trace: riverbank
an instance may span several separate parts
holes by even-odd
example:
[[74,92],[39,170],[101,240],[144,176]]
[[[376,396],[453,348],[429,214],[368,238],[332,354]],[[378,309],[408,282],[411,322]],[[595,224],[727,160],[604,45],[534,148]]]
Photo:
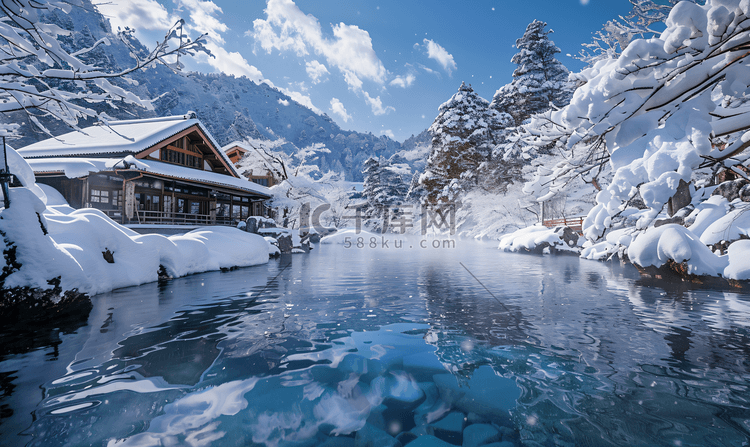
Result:
[[[722,239],[718,242],[724,244],[724,249],[714,252],[702,242],[703,238],[681,225],[668,224],[642,231],[628,228],[611,232],[602,242],[594,243],[585,240],[568,227],[547,228],[539,225],[518,230],[501,238],[498,247],[502,251],[537,254],[572,254],[587,259],[603,261],[617,259],[633,264],[641,274],[659,280],[674,281],[678,280],[742,288],[750,287],[750,240],[740,238],[748,231],[743,227],[738,230],[732,228],[743,224],[735,218],[723,225],[724,218],[715,218],[725,235],[733,230],[737,235],[736,239],[728,243]],[[705,218],[701,226],[709,235],[718,231]]]

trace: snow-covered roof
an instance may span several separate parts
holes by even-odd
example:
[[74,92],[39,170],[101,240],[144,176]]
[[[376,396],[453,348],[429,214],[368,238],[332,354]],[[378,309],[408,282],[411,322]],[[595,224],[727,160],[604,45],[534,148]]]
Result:
[[197,125],[223,159],[234,176],[239,177],[231,162],[217,142],[206,128],[197,118],[193,111],[183,115],[144,119],[116,121],[111,121],[106,125],[94,125],[53,138],[35,143],[17,150],[27,160],[36,158],[59,157],[95,156],[113,154],[135,154],[152,147],[193,126]]
[[232,149],[236,147],[247,152],[251,150],[252,148],[246,144],[240,141],[235,141],[226,145],[221,148],[221,152],[225,153]]
[[84,177],[92,173],[103,171],[111,171],[115,169],[132,169],[179,179],[202,182],[208,184],[242,190],[266,197],[271,197],[270,189],[242,178],[237,178],[219,173],[189,168],[159,161],[136,159],[130,155],[124,158],[97,158],[67,157],[41,158],[27,159],[28,163],[36,174],[45,173],[61,173],[70,178]]

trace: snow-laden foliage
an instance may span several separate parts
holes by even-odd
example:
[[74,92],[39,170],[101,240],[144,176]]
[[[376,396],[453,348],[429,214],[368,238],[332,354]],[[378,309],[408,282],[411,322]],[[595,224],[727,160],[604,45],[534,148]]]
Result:
[[569,70],[554,57],[560,50],[549,37],[550,31],[545,31],[546,23],[535,20],[527,26],[523,36],[517,40],[515,45],[519,52],[512,57],[511,62],[518,65],[513,74],[513,81],[499,89],[495,94],[490,107],[502,113],[510,114],[514,121],[513,126],[518,126],[534,114],[540,113],[550,108],[551,104],[557,107],[562,107],[568,103],[572,94],[572,86],[568,81]]
[[598,204],[589,214],[585,224],[586,237],[596,241],[610,227],[624,219],[635,222],[640,229],[650,226],[677,190],[681,180],[688,182],[700,175],[699,168],[722,163],[729,165],[743,162],[748,157],[742,154],[749,144],[747,102],[750,80],[747,54],[750,4],[746,1],[714,0],[703,6],[684,1],[673,8],[666,22],[666,29],[659,38],[634,40],[618,59],[599,61],[596,75],[577,90],[569,107],[534,118],[527,130],[535,133],[542,145],[555,140],[567,158],[547,175],[539,175],[552,191],[563,189],[570,178],[580,176],[594,182],[608,161],[614,173],[612,182],[598,194]]
[[681,1],[689,1],[696,2],[696,0],[668,0],[667,4],[658,3],[651,0],[629,0],[632,5],[632,9],[628,15],[607,21],[600,30],[594,33],[592,42],[582,44],[584,48],[574,57],[592,66],[600,60],[605,59],[617,58],[626,49],[630,42],[636,38],[646,38],[660,34],[654,28],[653,24],[660,24],[665,21],[674,5]]
[[346,208],[362,195],[354,190],[354,183],[344,180],[342,172],[329,171],[322,172],[317,164],[320,157],[330,153],[329,149],[321,143],[313,144],[289,154],[282,149],[287,148],[285,140],[248,139],[239,144],[249,150],[238,163],[238,171],[244,175],[270,172],[276,182],[270,189],[272,196],[269,204],[274,211],[277,224],[290,228],[308,227],[314,224],[312,215],[304,216],[303,210],[307,209],[312,214],[316,209],[320,209],[319,222],[324,227],[338,228],[345,224],[348,215],[355,213]]
[[746,0],[708,0],[704,6],[685,0],[672,8],[660,37],[632,40],[618,59],[601,59],[583,72],[588,81],[576,91],[569,107],[534,117],[525,128],[532,135],[524,141],[541,146],[553,144],[563,154],[562,161],[553,166],[540,166],[534,179],[525,186],[542,201],[570,188],[571,182],[585,181],[598,189],[597,203],[582,224],[587,241],[580,256],[591,259],[606,259],[616,254],[628,258],[644,272],[655,275],[676,274],[684,278],[708,275],[735,280],[750,280],[750,263],[746,251],[750,237],[750,180],[748,174],[750,135],[748,99],[750,95],[750,2]]
[[[193,41],[183,37],[183,22],[179,21],[166,34],[163,40],[157,43],[153,51],[139,55],[133,52],[129,67],[114,69],[87,57],[102,46],[110,45],[110,39],[104,38],[93,42],[87,47],[72,51],[62,42],[71,32],[49,19],[57,14],[69,14],[73,8],[82,8],[91,4],[81,1],[33,0],[1,0],[0,5],[0,105],[1,113],[23,112],[38,128],[52,135],[38,118],[47,117],[59,121],[72,128],[78,128],[79,120],[92,118],[106,121],[109,116],[92,108],[89,104],[116,101],[151,109],[151,101],[141,98],[111,80],[122,78],[138,70],[157,64],[163,64],[174,70],[181,70],[178,55],[192,55],[200,51],[209,53],[203,45],[203,35]],[[121,35],[122,42],[127,42],[127,35]]]
[[439,107],[439,113],[429,130],[433,136],[430,155],[424,172],[419,179],[419,183],[425,190],[424,200],[429,203],[435,203],[439,201],[451,201],[451,196],[456,194],[450,190],[462,189],[466,185],[476,184],[476,173],[479,165],[489,157],[500,136],[501,132],[508,122],[504,115],[489,107],[489,103],[475,93],[471,87],[463,83],[457,93]]
[[573,92],[573,84],[567,81],[569,73],[566,67],[554,57],[560,51],[549,38],[550,31],[543,30],[547,24],[536,20],[528,25],[523,37],[515,41],[519,52],[513,56],[512,60],[517,66],[513,74],[513,81],[499,89],[494,95],[490,108],[498,110],[504,118],[504,128],[490,158],[480,168],[480,186],[488,192],[504,193],[511,183],[522,180],[521,171],[537,154],[522,150],[525,145],[524,137],[528,134],[520,125],[534,115],[545,111],[552,107],[558,108],[567,105]]

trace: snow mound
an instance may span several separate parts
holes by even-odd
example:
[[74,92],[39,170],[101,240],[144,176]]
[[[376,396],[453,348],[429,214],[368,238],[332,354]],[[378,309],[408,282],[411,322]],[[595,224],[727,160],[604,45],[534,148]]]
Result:
[[674,224],[670,224],[655,228],[651,228],[637,237],[631,244],[628,250],[628,255],[631,261],[642,267],[660,267],[670,260],[680,263],[686,262],[688,268],[687,273],[694,275],[702,275],[721,276],[728,265],[729,259],[725,256],[716,256],[709,248],[704,245],[694,233],[682,226]]
[[750,280],[750,255],[750,240],[742,240],[734,243],[727,250],[729,261],[728,265],[724,270],[724,277],[728,279],[737,280]]
[[718,218],[705,229],[700,236],[700,241],[706,245],[710,245],[725,241],[734,241],[740,239],[741,237],[750,235],[750,207],[746,206],[735,210]]
[[575,253],[579,253],[579,247],[574,243],[566,243],[563,239],[563,227],[549,228],[538,225],[520,229],[501,238],[498,248],[505,251],[515,252],[522,251],[533,251],[544,250],[545,254],[549,252],[548,248],[558,251]]
[[49,282],[59,277],[62,291],[77,290],[91,295],[106,292],[117,288],[138,285],[157,280],[162,265],[168,275],[175,277],[222,268],[251,266],[268,262],[269,244],[263,237],[228,227],[203,227],[182,235],[168,237],[155,234],[141,235],[114,222],[98,209],[72,210],[58,194],[36,185],[31,167],[10,148],[8,155],[14,167],[14,172],[25,186],[10,189],[10,208],[0,208],[0,247],[3,253],[3,268],[0,274],[0,288],[27,287],[49,290],[53,285]]
[[[155,234],[139,234],[114,222],[96,209],[81,209],[68,214],[45,213],[50,237],[59,247],[73,257],[83,273],[72,275],[68,269],[57,274],[62,276],[64,290],[75,288],[90,294],[102,293],[113,289],[157,281],[160,266],[164,267],[169,276],[174,277],[237,266],[242,267],[267,263],[269,250],[268,244],[262,237],[229,227],[203,227],[182,235],[166,236]],[[109,252],[114,263],[107,261],[104,255]],[[46,270],[55,267],[50,264]]]

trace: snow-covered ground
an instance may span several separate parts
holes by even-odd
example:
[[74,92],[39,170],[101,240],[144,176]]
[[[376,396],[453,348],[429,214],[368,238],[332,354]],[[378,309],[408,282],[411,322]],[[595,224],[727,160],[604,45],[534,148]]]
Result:
[[268,262],[269,252],[273,249],[263,237],[228,227],[204,227],[182,234],[168,237],[156,234],[139,234],[114,222],[97,209],[73,210],[54,189],[37,185],[30,167],[15,151],[9,149],[9,162],[11,170],[25,186],[10,189],[11,207],[0,209],[0,246],[4,255],[3,272],[0,276],[0,290],[14,287],[51,288],[49,281],[59,277],[62,291],[76,290],[90,294],[103,293],[117,288],[137,285],[157,280],[162,266],[162,273],[175,277],[222,268],[251,266]]

